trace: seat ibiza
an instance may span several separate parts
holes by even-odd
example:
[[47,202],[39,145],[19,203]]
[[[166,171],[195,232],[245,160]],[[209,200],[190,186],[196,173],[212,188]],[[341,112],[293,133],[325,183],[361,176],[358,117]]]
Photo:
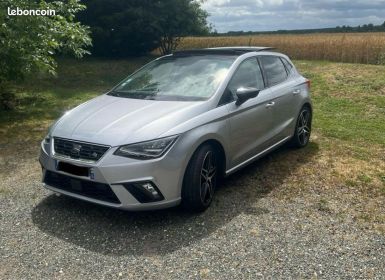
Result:
[[297,147],[303,147],[308,144],[311,131],[312,107],[309,94],[310,82],[300,74],[287,56],[262,47],[228,47],[181,51],[156,59],[132,74],[107,93],[97,97],[69,111],[53,124],[41,145],[40,161],[43,172],[43,181],[46,187],[55,192],[107,206],[129,210],[159,209],[180,204],[193,211],[204,211],[211,203],[218,181],[287,142]]

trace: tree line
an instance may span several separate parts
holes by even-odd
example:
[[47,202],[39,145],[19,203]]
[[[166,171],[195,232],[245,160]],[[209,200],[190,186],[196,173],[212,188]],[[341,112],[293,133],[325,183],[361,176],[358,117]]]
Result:
[[371,23],[362,25],[355,26],[353,27],[348,25],[344,25],[331,28],[309,29],[286,30],[268,31],[231,31],[224,33],[219,33],[215,31],[210,35],[215,36],[237,36],[252,35],[275,34],[300,34],[323,33],[340,33],[363,32],[385,32],[385,20],[384,23],[380,25],[375,25]]
[[88,7],[78,15],[79,21],[86,25],[90,26],[93,43],[93,47],[90,51],[96,56],[108,56],[119,57],[133,55],[140,55],[145,54],[157,48],[164,54],[172,52],[177,46],[181,37],[191,35],[207,35],[210,31],[210,27],[207,21],[207,12],[201,8],[201,2],[192,0],[132,0],[128,1],[124,0],[84,0],[82,2]]

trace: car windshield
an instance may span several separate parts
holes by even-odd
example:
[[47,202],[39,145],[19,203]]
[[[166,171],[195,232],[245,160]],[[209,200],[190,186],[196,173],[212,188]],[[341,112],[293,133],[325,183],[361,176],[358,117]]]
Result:
[[198,55],[194,56],[169,56],[153,61],[126,79],[113,89],[109,94],[115,96],[129,98],[159,100],[186,101],[199,101],[208,99],[213,95],[227,74],[230,67],[236,58],[236,56],[222,55]]

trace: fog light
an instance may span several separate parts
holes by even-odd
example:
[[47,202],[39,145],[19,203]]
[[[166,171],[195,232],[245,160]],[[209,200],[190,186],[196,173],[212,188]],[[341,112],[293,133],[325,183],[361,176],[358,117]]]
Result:
[[147,181],[146,182],[142,182],[126,183],[122,185],[141,203],[156,202],[164,199],[163,195],[161,193],[154,183]]
[[151,184],[152,183],[145,183],[141,185],[143,186],[142,187],[148,191],[155,197],[155,196],[159,196],[159,194],[156,190]]

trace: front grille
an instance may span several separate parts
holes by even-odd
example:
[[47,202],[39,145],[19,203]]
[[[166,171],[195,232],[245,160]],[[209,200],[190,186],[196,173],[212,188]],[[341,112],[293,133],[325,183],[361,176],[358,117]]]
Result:
[[106,184],[85,180],[75,178],[57,173],[47,170],[44,179],[44,183],[55,188],[59,189],[76,194],[103,201],[120,204],[119,200],[108,184]]
[[63,157],[68,158],[85,161],[94,162],[98,161],[105,153],[109,148],[108,146],[87,143],[71,140],[60,138],[54,138],[54,150],[55,154]]

